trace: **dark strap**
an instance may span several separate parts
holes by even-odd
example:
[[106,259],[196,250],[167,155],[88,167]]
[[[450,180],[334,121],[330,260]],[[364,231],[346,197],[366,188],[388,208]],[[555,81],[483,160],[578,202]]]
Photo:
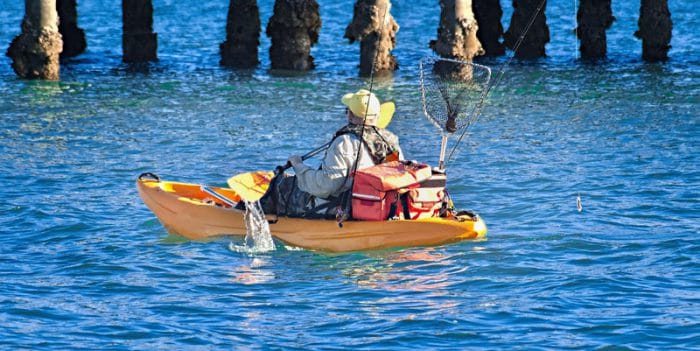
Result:
[[274,177],[270,181],[269,186],[267,190],[259,200],[263,208],[263,211],[267,214],[273,214],[279,216],[277,196],[278,179],[284,176],[284,171],[280,173],[276,173]]
[[408,201],[409,191],[405,193],[400,195],[400,198],[403,210],[404,219],[410,220],[411,218],[409,206]]
[[389,220],[396,216],[398,208],[397,207],[398,198],[397,200],[391,203],[388,216],[386,219]]

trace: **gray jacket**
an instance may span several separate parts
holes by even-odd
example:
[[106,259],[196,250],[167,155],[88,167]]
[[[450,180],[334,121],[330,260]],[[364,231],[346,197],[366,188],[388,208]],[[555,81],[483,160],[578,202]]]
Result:
[[[297,176],[297,184],[300,189],[317,197],[325,199],[331,196],[338,196],[343,192],[350,189],[352,182],[352,177],[346,177],[353,169],[356,155],[360,146],[359,138],[353,134],[345,134],[337,137],[331,144],[326,152],[323,160],[321,169],[314,169],[302,163],[296,165],[294,169]],[[359,157],[359,161],[357,169],[361,169],[373,166],[374,163],[367,147],[363,144]],[[399,148],[399,157],[403,160],[403,153]]]

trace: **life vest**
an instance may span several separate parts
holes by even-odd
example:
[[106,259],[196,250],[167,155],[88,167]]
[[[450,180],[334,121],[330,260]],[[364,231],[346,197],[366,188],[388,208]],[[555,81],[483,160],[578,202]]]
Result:
[[367,148],[374,164],[381,164],[386,162],[399,160],[399,147],[398,138],[392,133],[387,130],[378,128],[374,126],[365,126],[352,124],[348,124],[340,129],[336,132],[333,139],[346,134],[354,134]]

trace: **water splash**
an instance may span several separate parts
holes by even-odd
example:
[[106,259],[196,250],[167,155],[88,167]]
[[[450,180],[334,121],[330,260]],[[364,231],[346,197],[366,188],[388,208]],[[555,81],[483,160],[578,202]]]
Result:
[[245,215],[246,227],[245,245],[253,251],[256,252],[264,252],[271,251],[275,249],[274,241],[273,241],[268,223],[259,201],[245,201],[246,209]]
[[243,245],[238,245],[231,242],[228,249],[235,252],[254,253],[268,252],[275,250],[275,245],[271,235],[270,228],[259,201],[245,201],[245,207],[246,211],[244,217],[246,225],[246,233]]

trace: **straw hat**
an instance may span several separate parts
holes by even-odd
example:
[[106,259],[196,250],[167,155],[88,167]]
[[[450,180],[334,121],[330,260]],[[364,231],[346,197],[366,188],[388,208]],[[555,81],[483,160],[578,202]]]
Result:
[[365,120],[365,124],[368,125],[375,126],[379,118],[381,108],[380,103],[375,94],[371,93],[368,90],[362,89],[354,93],[350,93],[343,96],[341,100],[344,105],[348,107],[353,114],[357,117]]

